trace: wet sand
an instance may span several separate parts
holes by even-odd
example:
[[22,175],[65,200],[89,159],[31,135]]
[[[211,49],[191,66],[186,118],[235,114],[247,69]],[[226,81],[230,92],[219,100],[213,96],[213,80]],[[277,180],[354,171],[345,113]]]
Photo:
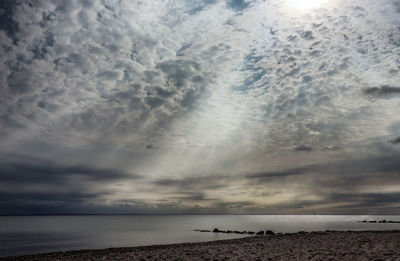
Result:
[[327,231],[323,232],[300,233],[266,236],[258,236],[226,240],[205,242],[126,248],[114,248],[98,250],[84,250],[15,257],[0,258],[0,260],[43,260],[47,261],[54,260],[400,260],[400,231],[374,231],[352,232]]

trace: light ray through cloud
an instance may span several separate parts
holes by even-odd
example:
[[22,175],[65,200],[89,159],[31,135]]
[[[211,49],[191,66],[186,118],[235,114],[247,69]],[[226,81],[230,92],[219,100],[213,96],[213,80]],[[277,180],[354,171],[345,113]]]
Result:
[[[89,205],[107,212],[122,204],[133,213],[161,213],[165,211],[215,213],[310,213],[318,209],[319,213],[368,212],[390,213],[398,211],[392,196],[399,192],[393,184],[397,181],[400,127],[398,116],[400,69],[400,8],[397,0],[342,0],[298,1],[285,0],[135,1],[23,1],[0,4],[0,166],[0,192],[6,198],[13,198],[12,191],[19,190],[20,194],[11,201],[0,202],[2,212],[25,211],[36,208],[54,210],[51,195],[59,199],[58,211],[80,209]],[[60,182],[65,182],[65,193],[56,193]],[[25,171],[37,173],[37,178],[26,179]]]

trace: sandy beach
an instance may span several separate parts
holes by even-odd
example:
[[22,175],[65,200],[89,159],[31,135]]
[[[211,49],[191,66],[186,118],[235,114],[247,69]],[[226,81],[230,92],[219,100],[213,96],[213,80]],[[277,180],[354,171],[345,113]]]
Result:
[[61,252],[15,257],[0,258],[0,260],[104,260],[400,260],[400,231],[374,231],[352,232],[327,231],[323,232],[298,233],[267,236],[258,236],[236,239],[196,243],[150,246],[126,248],[114,248],[98,250],[88,250]]

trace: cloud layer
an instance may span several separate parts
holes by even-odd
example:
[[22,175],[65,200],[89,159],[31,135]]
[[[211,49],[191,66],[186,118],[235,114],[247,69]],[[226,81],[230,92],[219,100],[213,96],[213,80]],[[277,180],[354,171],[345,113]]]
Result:
[[124,0],[12,1],[0,2],[0,175],[1,213],[88,212],[133,213],[311,213],[317,209],[325,213],[398,212],[399,206],[395,199],[400,190],[394,185],[399,167],[395,160],[399,155],[400,122],[398,118],[400,54],[399,14],[398,1],[331,0],[317,9],[297,10],[283,0],[131,1]]

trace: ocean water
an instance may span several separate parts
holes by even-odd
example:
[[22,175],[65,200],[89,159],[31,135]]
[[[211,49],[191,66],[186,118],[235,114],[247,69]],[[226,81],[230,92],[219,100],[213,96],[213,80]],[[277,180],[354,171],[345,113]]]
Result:
[[217,228],[225,230],[246,230],[255,231],[271,229],[275,232],[321,231],[326,230],[400,230],[400,224],[388,223],[384,224],[362,223],[356,222],[362,220],[389,220],[400,221],[400,216],[312,215],[88,215],[85,216],[0,216],[0,256],[18,255],[70,250],[107,248],[112,247],[137,246],[207,241],[241,237],[245,235],[194,232],[194,229],[212,229]]

